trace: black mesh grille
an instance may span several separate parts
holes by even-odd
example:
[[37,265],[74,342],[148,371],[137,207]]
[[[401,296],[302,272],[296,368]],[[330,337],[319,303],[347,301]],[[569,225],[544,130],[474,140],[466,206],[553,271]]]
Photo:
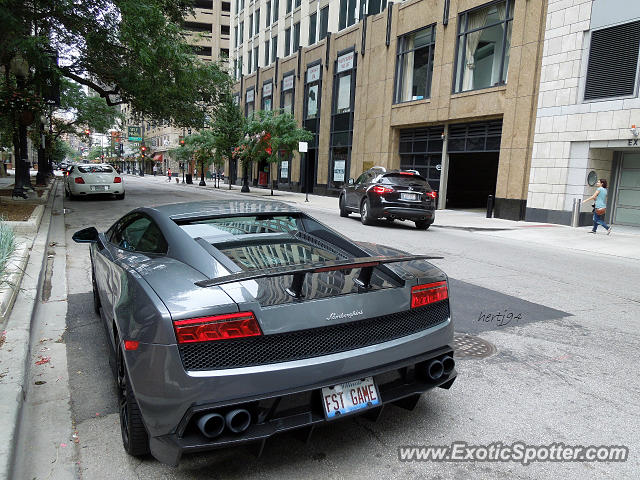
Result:
[[324,327],[285,333],[235,340],[180,345],[179,348],[185,370],[205,370],[252,366],[298,360],[347,351],[381,343],[413,334],[442,323],[449,317],[449,304],[447,300],[429,306],[363,320]]

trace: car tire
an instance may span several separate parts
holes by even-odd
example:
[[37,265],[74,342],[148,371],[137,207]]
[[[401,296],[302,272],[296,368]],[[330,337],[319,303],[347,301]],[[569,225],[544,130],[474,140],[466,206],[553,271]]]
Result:
[[70,189],[68,189],[67,192],[67,198],[70,200],[75,200],[76,198],[77,197],[73,194],[72,194]]
[[125,197],[125,192],[121,193],[123,194],[115,194],[115,198],[118,200],[123,200]]
[[375,220],[371,215],[370,210],[370,202],[366,197],[362,202],[360,207],[361,223],[364,225],[372,225]]
[[431,225],[432,224],[427,221],[415,221],[415,225],[418,230],[428,230]]
[[395,219],[391,217],[388,217],[385,219],[388,224],[390,224],[394,223]]
[[341,195],[339,199],[339,206],[340,216],[343,217],[347,217],[349,216],[349,212],[345,207],[345,202],[344,195]]
[[117,364],[117,382],[119,406],[120,422],[122,436],[123,446],[125,450],[129,455],[137,457],[149,454],[149,441],[148,434],[141,415],[135,396],[131,387],[130,381],[127,369],[123,359],[122,349],[118,345]]
[[93,267],[92,269],[92,282],[93,296],[94,310],[99,316],[100,314],[100,310],[101,304],[99,294],[97,287],[97,284],[95,280],[95,273]]

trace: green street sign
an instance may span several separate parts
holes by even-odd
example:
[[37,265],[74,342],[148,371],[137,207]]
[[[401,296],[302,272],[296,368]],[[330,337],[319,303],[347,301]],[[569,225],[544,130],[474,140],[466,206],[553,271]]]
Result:
[[129,126],[128,129],[128,140],[131,142],[137,142],[142,141],[142,128],[139,126]]

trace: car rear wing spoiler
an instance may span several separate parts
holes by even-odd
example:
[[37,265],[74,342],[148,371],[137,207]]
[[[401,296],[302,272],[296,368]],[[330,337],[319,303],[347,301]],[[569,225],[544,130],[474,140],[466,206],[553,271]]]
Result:
[[293,275],[292,285],[286,289],[287,293],[295,298],[301,298],[303,285],[306,274],[320,273],[325,272],[347,270],[360,267],[361,271],[355,282],[361,288],[368,290],[374,268],[384,264],[404,262],[419,260],[442,259],[443,257],[420,255],[405,255],[401,256],[381,256],[363,257],[280,267],[237,273],[212,279],[197,282],[194,284],[202,288],[250,280],[288,275]]

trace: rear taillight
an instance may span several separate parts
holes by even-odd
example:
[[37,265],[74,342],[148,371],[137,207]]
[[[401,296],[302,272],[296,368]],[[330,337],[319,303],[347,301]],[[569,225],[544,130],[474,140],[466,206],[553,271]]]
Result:
[[400,175],[415,176],[415,174],[411,172],[398,172]]
[[77,184],[85,184],[84,179],[81,177],[75,177],[74,182]]
[[125,350],[129,351],[133,351],[138,349],[139,345],[139,341],[127,340],[125,340],[124,343]]
[[435,199],[437,198],[437,192],[435,191],[430,191],[432,192],[427,192],[425,195],[430,198]]
[[219,315],[185,320],[173,321],[177,340],[179,344],[241,338],[263,335],[253,312],[242,312],[238,313]]
[[414,286],[411,291],[411,308],[416,308],[440,301],[448,298],[447,282],[445,281]]
[[120,177],[115,177],[113,183],[120,183],[122,182],[122,178]]
[[380,195],[390,193],[394,191],[394,189],[392,188],[378,185],[373,187],[372,191],[375,193]]

